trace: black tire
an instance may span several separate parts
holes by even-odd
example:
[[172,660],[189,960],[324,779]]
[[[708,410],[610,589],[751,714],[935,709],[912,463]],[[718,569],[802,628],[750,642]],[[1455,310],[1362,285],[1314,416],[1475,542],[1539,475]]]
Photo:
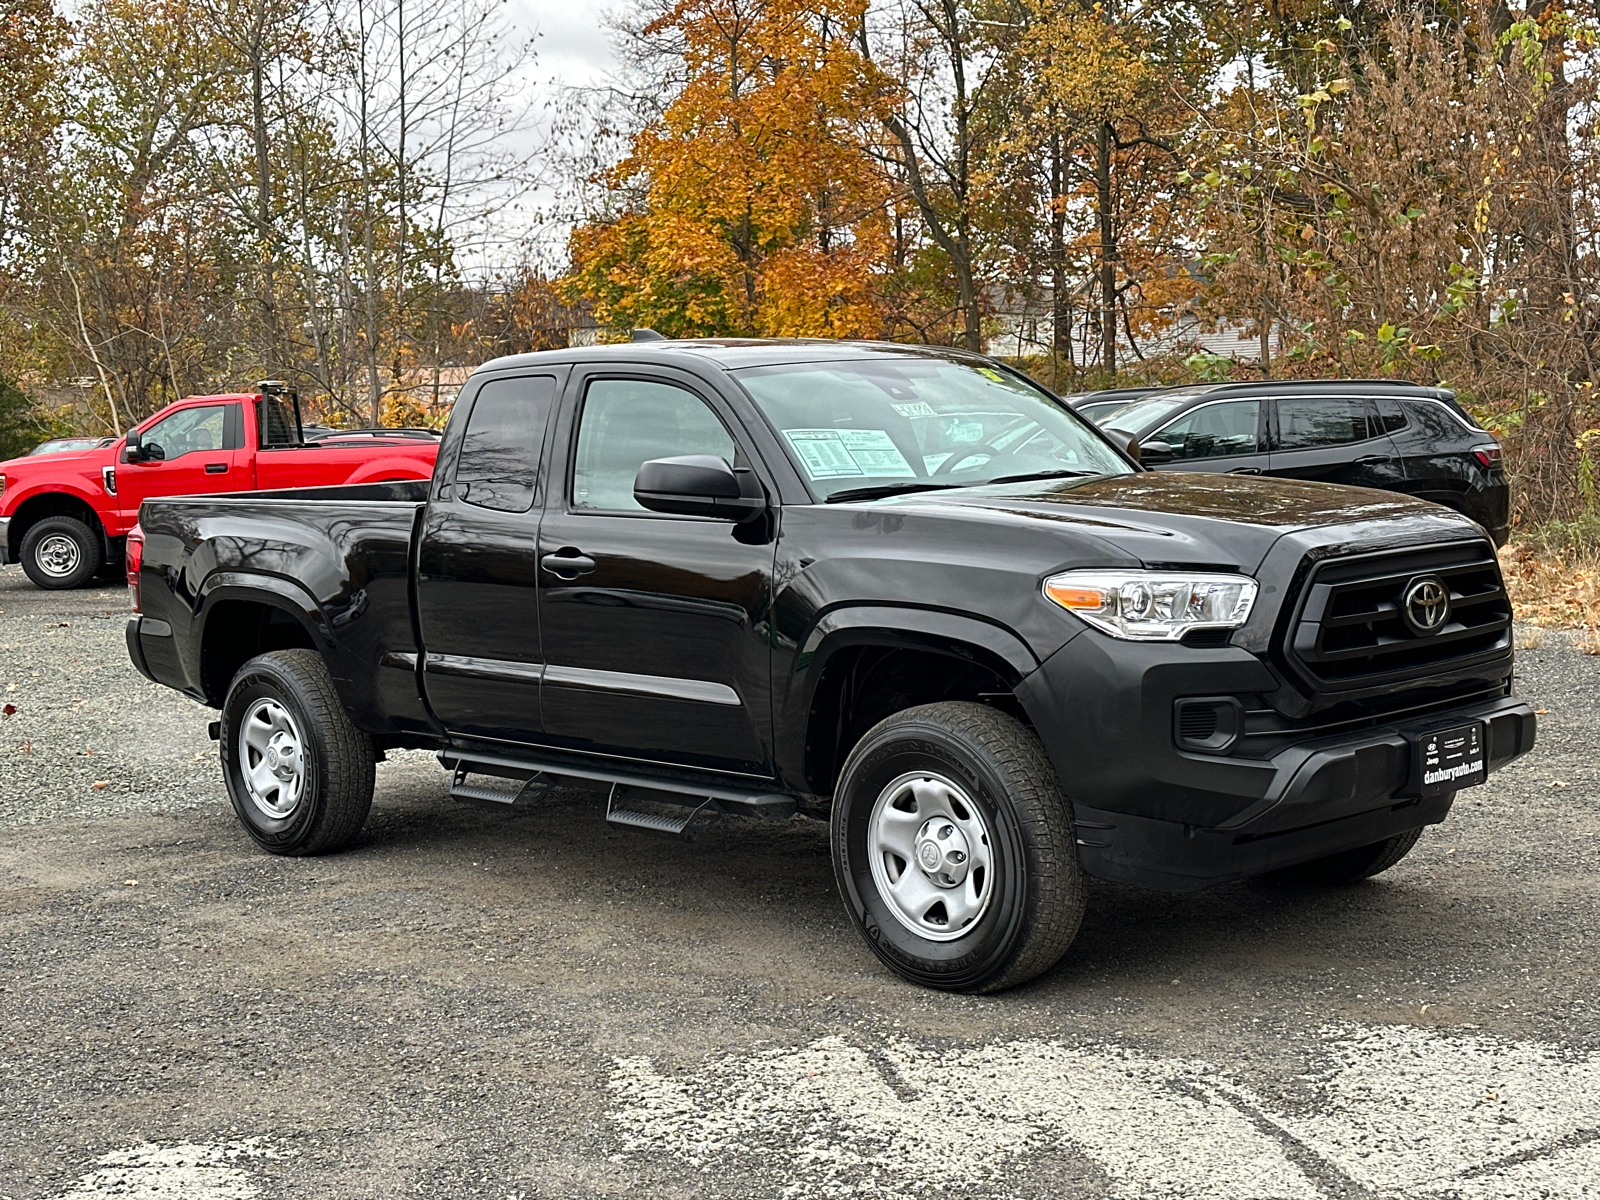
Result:
[[[1025,982],[1054,966],[1077,935],[1087,896],[1075,850],[1071,806],[1037,737],[1015,718],[979,703],[940,702],[897,712],[868,731],[852,750],[839,776],[832,813],[832,853],[836,876],[848,913],[870,948],[891,969],[909,981],[942,991],[994,992]],[[985,906],[963,926],[929,938],[909,924],[918,918],[884,893],[919,868],[913,861],[880,851],[876,872],[868,846],[877,807],[899,808],[907,830],[925,813],[921,798],[907,798],[908,809],[892,799],[913,775],[921,785],[934,779],[956,811],[971,805],[963,830],[987,829],[988,863],[982,885]],[[939,898],[922,910],[925,929],[931,912],[952,915]],[[919,852],[925,836],[940,817],[930,817],[917,834]],[[943,893],[954,897],[966,884]]]
[[[249,659],[233,678],[221,715],[220,755],[228,793],[241,824],[260,848],[277,855],[305,856],[329,853],[346,847],[357,838],[370,810],[375,775],[375,749],[372,739],[353,724],[340,703],[329,670],[317,651],[290,648]],[[247,718],[252,721],[251,738],[275,727],[267,717],[286,713],[283,729],[298,767],[277,781],[278,792],[254,788],[245,775],[268,760],[240,739]],[[278,760],[279,746],[272,746],[273,766],[291,762],[291,757]]]
[[1393,867],[1411,851],[1420,837],[1423,829],[1417,828],[1369,845],[1341,852],[1273,872],[1263,878],[1275,883],[1296,886],[1334,886],[1354,883],[1376,875]]
[[19,557],[25,573],[36,586],[49,590],[67,590],[85,587],[95,576],[103,562],[104,556],[100,538],[85,522],[73,517],[55,516],[44,518],[29,527],[22,540]]

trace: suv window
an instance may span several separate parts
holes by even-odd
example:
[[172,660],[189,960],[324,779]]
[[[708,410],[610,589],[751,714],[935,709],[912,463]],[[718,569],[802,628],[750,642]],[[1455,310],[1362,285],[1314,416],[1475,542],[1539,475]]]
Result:
[[480,388],[470,414],[455,475],[457,496],[466,503],[499,511],[519,513],[530,511],[538,499],[540,467],[548,416],[554,399],[556,381],[552,375],[492,380]]
[[1398,400],[1380,396],[1376,401],[1378,412],[1377,430],[1385,434],[1396,432],[1406,427],[1407,421],[1404,409]]
[[1348,398],[1278,399],[1278,447],[1282,449],[1312,448],[1352,443],[1365,440],[1371,436],[1366,403],[1362,399]]
[[1208,403],[1181,416],[1146,439],[1164,442],[1171,447],[1175,460],[1193,460],[1257,452],[1260,403],[1257,399]]
[[189,453],[226,449],[226,405],[206,405],[183,410],[159,421],[141,435],[141,443],[150,450],[150,456],[168,462]]
[[633,482],[642,463],[655,459],[695,454],[718,455],[732,465],[736,446],[721,421],[705,402],[684,388],[665,383],[640,380],[597,380],[589,385],[580,417],[573,476],[572,496],[574,508],[619,511],[644,511],[633,497]]

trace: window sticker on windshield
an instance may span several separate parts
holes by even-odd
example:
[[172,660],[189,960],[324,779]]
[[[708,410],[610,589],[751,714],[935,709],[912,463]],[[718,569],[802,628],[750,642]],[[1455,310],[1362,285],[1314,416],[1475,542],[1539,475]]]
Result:
[[1005,382],[1004,378],[1001,373],[991,368],[983,367],[981,368],[976,368],[978,374],[994,382],[1001,383]]
[[847,476],[915,477],[915,472],[886,431],[866,429],[799,429],[784,431],[784,435],[793,447],[811,479],[820,479]]
[[925,400],[903,403],[892,403],[891,407],[900,415],[907,418],[930,418],[938,416],[936,412]]

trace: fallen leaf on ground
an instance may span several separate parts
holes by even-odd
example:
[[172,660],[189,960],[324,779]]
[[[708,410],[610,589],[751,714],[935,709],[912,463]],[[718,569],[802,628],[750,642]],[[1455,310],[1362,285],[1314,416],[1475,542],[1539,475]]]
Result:
[[94,790],[103,790],[108,787],[108,780],[98,780],[93,783],[92,786]]

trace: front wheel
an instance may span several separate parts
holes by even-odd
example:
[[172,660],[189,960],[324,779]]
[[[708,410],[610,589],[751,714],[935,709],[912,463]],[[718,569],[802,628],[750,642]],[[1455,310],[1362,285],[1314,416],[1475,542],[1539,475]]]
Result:
[[841,772],[833,806],[831,842],[835,872],[848,912],[869,946],[888,967],[912,982],[943,990],[990,993],[1025,982],[1055,965],[1075,937],[1085,908],[1085,889],[1075,853],[1070,805],[1036,736],[1016,719],[979,703],[943,702],[898,712],[872,728],[853,749]]
[[221,715],[220,752],[228,794],[242,826],[259,847],[278,855],[306,856],[332,852],[347,846],[358,836],[370,809],[375,779],[375,751],[372,739],[353,724],[341,705],[326,664],[317,652],[306,649],[290,649],[263,654],[246,662],[232,681]]
[[37,587],[52,590],[64,590],[84,587],[94,578],[103,561],[103,553],[99,537],[86,523],[74,517],[56,516],[38,521],[28,529],[22,540],[19,557],[25,573]]

